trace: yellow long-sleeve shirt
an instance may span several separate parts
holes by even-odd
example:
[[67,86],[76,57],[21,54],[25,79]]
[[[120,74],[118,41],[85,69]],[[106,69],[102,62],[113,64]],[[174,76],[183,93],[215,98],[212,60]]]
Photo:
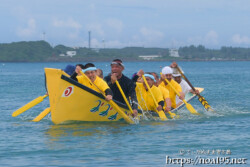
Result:
[[[136,91],[137,99],[139,104],[142,108],[144,110],[148,110],[155,111],[156,107],[158,107],[159,106],[155,106],[154,100],[149,91],[147,91],[143,85],[143,83],[138,83],[137,81],[136,86]],[[155,98],[157,103],[160,103],[158,102],[163,101],[163,96],[159,88],[153,85],[150,89],[151,89],[152,93]]]
[[[169,96],[171,100],[171,104],[172,108],[176,108],[176,94],[174,90],[173,90],[169,84],[165,85],[165,83],[163,82],[159,85],[165,87],[169,92]],[[173,87],[180,93],[182,92],[182,88],[181,87],[177,82],[172,79],[171,80],[170,82]]]
[[[105,81],[99,77],[97,75],[95,81],[93,82],[96,86],[93,85],[86,77],[82,76],[77,76],[77,78],[78,82],[100,93],[101,93],[100,90],[103,92],[105,92],[106,89],[109,89],[109,87]],[[97,86],[98,88],[95,87]]]
[[167,105],[166,103],[166,99],[169,98],[170,98],[169,93],[169,92],[166,88],[161,85],[158,86],[158,87],[160,90],[163,96],[164,102],[164,107],[163,108],[165,109]]

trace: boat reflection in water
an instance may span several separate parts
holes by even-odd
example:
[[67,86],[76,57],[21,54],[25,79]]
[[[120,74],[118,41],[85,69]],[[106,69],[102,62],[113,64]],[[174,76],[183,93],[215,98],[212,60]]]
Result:
[[90,136],[99,134],[101,135],[105,135],[109,134],[106,132],[119,133],[119,129],[120,129],[125,126],[129,126],[124,122],[119,122],[121,123],[114,122],[116,123],[98,122],[90,122],[74,121],[70,121],[72,122],[67,122],[67,124],[65,124],[51,125],[46,134],[48,134],[53,138],[59,138],[62,136]]

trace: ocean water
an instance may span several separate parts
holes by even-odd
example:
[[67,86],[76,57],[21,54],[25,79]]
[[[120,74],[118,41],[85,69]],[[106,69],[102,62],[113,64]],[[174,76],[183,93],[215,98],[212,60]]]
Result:
[[[44,76],[43,68],[47,67],[63,69],[69,63],[0,63],[0,114],[0,166],[113,166],[181,166],[180,162],[187,162],[182,166],[250,166],[250,94],[250,62],[179,62],[187,77],[194,86],[206,88],[202,94],[216,112],[206,112],[197,99],[193,99],[190,103],[201,115],[197,116],[191,115],[185,107],[179,113],[180,119],[163,122],[144,121],[136,125],[129,125],[125,123],[82,123],[63,125],[54,125],[51,121],[49,115],[39,122],[31,122],[32,119],[49,106],[48,99],[15,118],[11,116],[14,111],[37,97],[45,94]],[[124,74],[130,77],[135,72],[139,70],[160,72],[161,68],[171,62],[125,62],[125,69]],[[95,62],[96,66],[104,70],[104,76],[110,72],[109,62]],[[193,159],[194,161],[188,164],[188,159]],[[173,158],[181,158],[175,162]],[[229,161],[233,164],[226,165]],[[223,165],[218,165],[223,162]]]

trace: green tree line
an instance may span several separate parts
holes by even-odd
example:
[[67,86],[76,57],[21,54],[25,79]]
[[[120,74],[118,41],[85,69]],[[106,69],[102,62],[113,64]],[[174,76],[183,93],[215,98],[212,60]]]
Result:
[[[159,56],[153,60],[159,61],[166,60],[183,60],[187,61],[198,60],[203,60],[207,61],[214,60],[250,60],[250,48],[230,47],[222,47],[219,49],[208,49],[201,45],[196,46],[192,45],[190,46],[180,47],[178,51],[180,56],[176,58],[169,55],[169,48],[151,48],[137,47],[113,48],[90,49],[85,47],[79,47],[75,48],[69,47],[63,45],[59,45],[52,47],[48,42],[44,41],[24,41],[20,42],[16,42],[5,44],[0,44],[0,62],[35,62],[58,61],[109,61],[114,58],[120,58],[124,60],[135,61],[139,61],[144,60],[138,56],[143,55],[155,55]],[[75,51],[76,55],[72,57],[67,56],[67,51]]]

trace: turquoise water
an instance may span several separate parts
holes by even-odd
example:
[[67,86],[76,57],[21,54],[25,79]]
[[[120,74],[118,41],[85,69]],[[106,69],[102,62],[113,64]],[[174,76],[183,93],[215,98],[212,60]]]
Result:
[[[250,111],[250,62],[179,62],[186,75],[193,85],[199,87],[204,87],[205,91],[202,94],[213,108],[216,110],[216,113],[207,113],[197,99],[190,102],[196,110],[201,113],[201,116],[195,116],[190,114],[185,108],[179,112],[181,119],[164,122],[141,122],[137,125],[129,125],[125,123],[82,123],[66,125],[54,125],[50,120],[50,116],[46,116],[43,120],[37,123],[30,121],[47,107],[49,107],[48,98],[38,105],[15,118],[11,116],[12,112],[37,97],[45,94],[44,77],[43,67],[64,68],[68,63],[0,63],[0,111],[1,115],[0,120],[0,166],[120,166],[180,166],[180,164],[166,164],[166,156],[173,158],[195,158],[199,156],[206,158],[222,157],[239,158],[246,158],[246,164],[230,165],[228,166],[249,166],[250,150],[250,125],[249,121]],[[126,67],[124,73],[130,77],[133,73],[140,69],[147,71],[151,71],[160,72],[162,66],[169,65],[171,62],[125,62]],[[109,73],[110,67],[108,62],[96,63],[96,66],[103,69],[105,75]],[[218,166],[220,165],[203,165],[198,164],[194,166]],[[184,166],[193,166],[185,164]],[[211,153],[214,149],[215,153]]]

